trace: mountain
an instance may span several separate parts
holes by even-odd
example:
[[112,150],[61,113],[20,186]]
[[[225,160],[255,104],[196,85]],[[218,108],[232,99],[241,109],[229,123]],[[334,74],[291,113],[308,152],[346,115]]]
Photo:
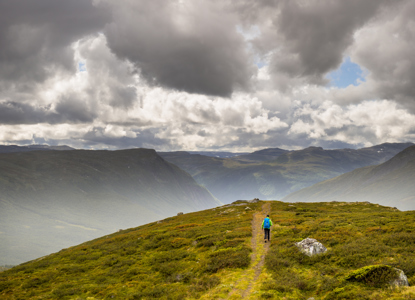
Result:
[[384,162],[406,148],[413,145],[412,143],[400,143],[394,144],[386,143],[377,146],[359,149],[349,149],[325,150],[320,147],[310,147],[302,150],[288,151],[276,148],[263,150],[254,152],[250,155],[245,155],[228,158],[209,157],[201,155],[197,155],[186,152],[160,152],[159,154],[168,161],[178,166],[190,174],[200,184],[207,188],[216,198],[225,203],[230,203],[238,199],[250,199],[254,198],[269,199],[281,199],[293,192],[364,166],[379,164]]
[[[105,236],[20,265],[0,273],[0,296],[1,300],[24,299],[169,299],[173,300],[194,299],[366,299],[415,299],[415,247],[413,231],[415,226],[415,212],[402,212],[392,208],[368,203],[331,202],[327,203],[287,203],[275,201],[251,203],[239,201],[233,204],[165,219]],[[328,249],[325,253],[310,257],[302,253],[294,244],[308,237],[316,239]],[[388,282],[397,275],[394,268],[401,269],[407,277],[411,287],[392,288]],[[271,230],[271,243],[264,243],[261,222],[266,214],[270,215],[274,225]]]
[[269,149],[265,149],[253,152],[248,154],[244,154],[236,156],[233,158],[241,161],[254,162],[258,162],[274,160],[278,158],[281,155],[291,151],[278,148],[267,148]]
[[337,177],[322,182],[289,195],[282,200],[286,201],[295,202],[299,201],[304,202],[331,201],[367,201],[384,205],[395,206],[404,210],[415,210],[415,146],[412,146],[399,153],[388,161],[376,166],[371,166],[360,168]]
[[37,151],[46,150],[44,151],[53,150],[61,150],[59,151],[66,150],[75,150],[75,149],[65,145],[59,146],[39,145],[18,146],[16,145],[0,145],[0,153],[7,153],[20,152]]
[[193,154],[198,154],[206,156],[216,157],[225,158],[235,157],[236,156],[248,154],[249,153],[239,153],[219,151],[187,151],[188,153]]
[[109,151],[76,150],[66,151],[36,151],[0,154],[0,264],[15,264],[121,229],[143,224],[182,212],[189,212],[214,207],[221,204],[208,191],[197,184],[190,175],[158,156],[154,150],[144,149],[130,149],[132,150]]

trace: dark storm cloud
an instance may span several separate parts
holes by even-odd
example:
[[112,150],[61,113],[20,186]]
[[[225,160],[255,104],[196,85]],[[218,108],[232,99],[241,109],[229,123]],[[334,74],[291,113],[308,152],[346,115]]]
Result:
[[60,122],[65,123],[67,122],[72,123],[85,123],[92,122],[96,116],[96,113],[90,103],[87,102],[81,99],[79,99],[75,96],[67,95],[61,99],[56,105],[55,110],[59,116]]
[[[0,124],[8,124],[12,125],[19,124],[33,124],[46,121],[46,119],[51,118],[48,107],[35,107],[31,105],[27,104],[10,101],[5,102],[0,102]],[[51,117],[54,118],[54,116]]]
[[55,110],[51,109],[51,106],[37,106],[26,103],[14,102],[12,101],[0,102],[0,124],[7,124],[11,125],[24,124],[30,124],[47,123],[51,124],[70,123],[83,123],[92,122],[96,116],[95,114],[85,102],[76,99],[64,98],[56,106]]
[[353,41],[353,35],[355,31],[374,16],[382,1],[377,0],[367,1],[356,0],[340,1],[304,1],[300,5],[298,1],[281,1],[280,8],[280,14],[276,21],[276,25],[284,37],[288,49],[292,52],[298,54],[299,68],[292,67],[292,65],[288,64],[284,66],[283,59],[277,59],[275,67],[280,67],[289,74],[311,77],[317,81],[321,81],[324,74],[340,65],[345,50]]
[[240,6],[241,13],[252,20],[253,16],[246,11],[251,8],[257,11],[257,18],[261,16],[272,21],[272,25],[267,24],[262,26],[262,35],[253,41],[257,50],[265,54],[271,51],[271,72],[277,75],[283,74],[291,79],[304,78],[308,83],[319,84],[325,84],[329,82],[324,77],[326,73],[337,68],[341,64],[345,50],[354,42],[353,36],[356,31],[374,17],[385,1],[372,0],[362,1],[358,0],[338,1],[331,0],[327,1],[316,0],[302,1],[278,0],[280,1],[263,1],[262,5],[248,6]]
[[236,23],[233,17],[222,10],[221,6],[205,1],[186,1],[182,4],[178,1],[157,0],[153,1],[131,1],[125,0],[120,2],[110,2],[114,22],[107,26],[105,31],[110,49],[120,58],[127,59],[135,64],[142,76],[146,78],[149,83],[188,92],[224,96],[229,96],[237,88],[247,89],[252,74],[242,37],[236,32]]
[[356,57],[359,64],[370,70],[369,80],[376,86],[375,91],[380,98],[393,99],[402,104],[413,112],[415,111],[415,29],[414,23],[415,9],[415,1],[399,1],[392,7],[383,11],[374,27],[363,30],[358,37],[356,46],[353,53]]
[[108,20],[109,15],[104,11],[93,6],[91,1],[85,0],[38,0],[34,1],[28,0],[0,0],[0,80],[13,81],[13,85],[23,84],[27,86],[31,81],[41,82],[60,68],[74,69],[72,50],[68,46],[73,42],[89,34],[94,34],[101,29]]

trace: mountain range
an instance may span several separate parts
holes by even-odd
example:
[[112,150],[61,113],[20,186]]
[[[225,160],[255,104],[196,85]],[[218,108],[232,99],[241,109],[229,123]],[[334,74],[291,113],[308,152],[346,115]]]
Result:
[[355,150],[351,149],[325,150],[319,147],[313,147],[292,151],[277,148],[265,149],[251,153],[238,153],[233,156],[228,153],[209,152],[204,155],[185,152],[162,152],[158,154],[151,149],[136,149],[112,151],[78,150],[61,145],[56,149],[41,145],[23,147],[15,146],[0,146],[4,153],[0,153],[0,264],[16,264],[117,230],[136,226],[184,212],[198,211],[240,199],[264,198],[273,200],[280,199],[291,202],[350,201],[368,201],[407,210],[415,209],[413,184],[415,165],[411,159],[414,147],[412,143],[384,144]]
[[165,161],[154,150],[144,149],[132,149],[130,150],[108,151],[74,150],[66,151],[38,151],[7,153],[0,153],[0,264],[15,264],[106,234],[125,228],[136,226],[183,212],[197,211],[221,205],[207,190],[196,183],[191,176],[174,165]]
[[379,165],[371,166],[360,168],[293,193],[283,199],[283,201],[296,202],[314,202],[337,201],[347,202],[356,201],[367,201],[384,205],[395,206],[400,209],[407,210],[415,210],[415,145],[407,148],[389,160]]
[[38,151],[63,150],[76,150],[73,148],[65,145],[59,146],[39,145],[17,146],[19,145],[0,145],[0,153],[10,153],[21,152]]
[[326,150],[320,147],[311,147],[300,150],[290,151],[277,148],[265,149],[248,154],[241,155],[229,158],[213,157],[190,153],[181,151],[177,152],[158,152],[162,157],[189,173],[198,183],[205,187],[217,198],[224,203],[230,203],[239,199],[249,199],[256,198],[272,200],[283,198],[291,193],[325,180],[329,179],[361,167],[383,163],[404,149],[414,144],[411,143],[386,143],[376,146],[358,149],[348,149]]

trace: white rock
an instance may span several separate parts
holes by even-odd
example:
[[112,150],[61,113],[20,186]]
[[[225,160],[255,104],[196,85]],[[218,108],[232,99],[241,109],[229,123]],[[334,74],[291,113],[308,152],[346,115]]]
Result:
[[407,277],[402,270],[398,269],[395,268],[395,269],[398,273],[398,278],[390,282],[391,285],[398,286],[409,286],[409,283]]
[[309,256],[311,256],[322,253],[326,252],[328,250],[322,244],[315,239],[311,238],[307,238],[294,244],[305,254]]

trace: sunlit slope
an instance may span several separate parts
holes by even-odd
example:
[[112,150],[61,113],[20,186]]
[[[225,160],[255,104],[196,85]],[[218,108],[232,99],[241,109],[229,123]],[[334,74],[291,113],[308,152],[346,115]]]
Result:
[[[351,202],[293,203],[272,202],[271,216],[274,223],[271,246],[265,262],[269,275],[263,277],[261,290],[263,294],[260,299],[308,299],[312,297],[323,300],[360,299],[372,300],[409,299],[415,299],[415,237],[413,233],[415,229],[415,211],[399,211],[393,208],[364,202]],[[361,281],[346,281],[347,275],[368,266],[385,265],[403,270],[408,279],[410,287],[406,288],[390,288],[384,273],[374,274],[372,278],[366,278],[362,277]],[[320,242],[328,249],[324,254],[311,257],[306,256],[299,251],[294,244],[308,237],[313,238]]]
[[239,206],[225,207],[181,215],[135,228],[126,230],[85,243],[19,266],[7,271],[0,273],[0,299],[86,299],[90,296],[94,299],[175,299],[198,298],[220,284],[225,276],[232,278],[235,271],[250,265],[250,246],[252,214],[261,207],[262,203],[249,204],[245,203]]
[[302,150],[292,151],[285,151],[277,148],[258,151],[251,154],[229,158],[218,158],[192,154],[185,152],[169,152],[159,153],[162,157],[178,166],[193,176],[196,181],[207,188],[213,195],[224,203],[228,203],[240,199],[249,199],[256,198],[273,200],[274,199],[281,199],[293,192],[364,166],[379,164],[384,162],[412,144],[404,143],[390,144],[386,143],[372,147],[354,150],[354,149],[325,150],[319,147],[310,147]]
[[[0,273],[0,299],[123,299],[161,299],[165,300],[202,299],[307,299],[375,299],[379,300],[400,299],[415,299],[414,287],[392,289],[381,275],[359,282],[347,280],[349,274],[361,268],[382,265],[403,270],[408,278],[410,286],[415,284],[415,240],[412,233],[415,228],[415,211],[402,212],[396,209],[364,202],[290,203],[276,201],[265,203],[261,201],[257,203],[237,203],[217,208],[173,217],[138,227],[111,234],[59,252]],[[318,256],[309,257],[300,252],[294,244],[308,237],[317,239],[327,248],[327,252]],[[259,221],[264,218],[265,206],[274,224],[271,230],[271,243],[263,244]],[[259,264],[257,259],[265,254],[265,265]],[[270,246],[268,252],[258,252],[266,246]]]
[[182,212],[195,211],[216,206],[220,204],[208,191],[197,184],[190,175],[158,156],[154,150],[141,149],[115,151],[91,151],[83,150],[61,151],[47,151],[0,154],[0,264],[14,264],[46,254],[119,229],[132,227]]
[[368,201],[390,206],[395,206],[403,210],[415,210],[415,145],[404,150],[385,163],[375,166],[361,168],[296,192],[284,198],[284,201],[302,201],[306,202],[329,201]]

